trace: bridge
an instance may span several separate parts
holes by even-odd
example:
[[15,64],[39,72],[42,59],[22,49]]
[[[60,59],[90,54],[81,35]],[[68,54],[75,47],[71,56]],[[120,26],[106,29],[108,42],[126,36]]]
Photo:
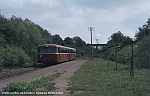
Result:
[[[107,44],[92,44],[92,47],[98,51],[104,50],[102,49],[105,47],[107,47]],[[89,46],[91,46],[91,44],[86,44]]]

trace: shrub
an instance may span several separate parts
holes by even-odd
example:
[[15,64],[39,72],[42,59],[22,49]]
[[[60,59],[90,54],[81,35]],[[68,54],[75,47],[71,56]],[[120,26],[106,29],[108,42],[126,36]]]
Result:
[[137,67],[142,68],[149,68],[150,67],[149,64],[149,42],[150,42],[148,37],[144,37],[139,43],[137,49],[135,53],[135,63]]
[[116,60],[115,56],[116,55],[112,53],[112,55],[111,53],[109,58],[111,61],[115,61]]
[[3,55],[4,57],[4,48],[2,47],[0,47],[0,67],[2,67],[2,64],[4,60]]
[[6,52],[4,52],[4,56],[3,59],[4,57],[3,66],[8,67],[12,67],[17,66],[21,67],[28,63],[29,63],[30,59],[28,55],[27,57],[27,54],[24,52],[25,51],[20,48],[12,46],[7,46],[4,51]]
[[37,62],[37,50],[36,49],[32,49],[27,53],[30,58],[30,62],[33,64],[36,64]]
[[130,57],[126,57],[126,56],[122,54],[118,54],[117,58],[118,60],[117,61],[118,63],[125,64],[129,65],[131,62],[131,57],[129,56]]
[[32,90],[32,85],[30,83],[24,82],[13,82],[15,83],[11,83],[4,88],[4,91],[7,92],[31,92]]

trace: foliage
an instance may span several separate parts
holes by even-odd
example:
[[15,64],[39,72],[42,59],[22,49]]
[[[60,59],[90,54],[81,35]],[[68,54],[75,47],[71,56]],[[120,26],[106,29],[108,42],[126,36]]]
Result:
[[[66,46],[76,48],[78,56],[84,56],[88,54],[89,54],[89,46],[86,45],[85,41],[83,41],[80,37],[76,36],[72,38],[67,37],[63,40],[58,34],[52,35],[46,30],[42,28],[37,24],[36,24],[27,18],[23,19],[20,17],[13,16],[10,18],[5,18],[4,16],[0,15],[0,43],[1,43],[0,47],[4,47],[5,51],[6,46],[13,46],[17,48],[20,48],[20,50],[24,51],[22,57],[26,58],[22,63],[28,63],[27,57],[29,57],[30,61],[32,64],[36,63],[37,47],[38,45],[46,43],[52,43]],[[18,55],[11,54],[9,55],[7,51],[5,55],[4,53],[4,59],[7,60],[3,62],[3,66],[6,67],[11,67],[15,65],[20,66],[17,62],[21,63],[18,61]],[[10,52],[11,52],[17,49],[13,48]],[[2,58],[0,62],[2,64],[3,59]],[[16,54],[16,50],[14,53]],[[2,57],[3,56],[0,56],[1,59]]]
[[136,57],[135,62],[135,63],[138,68],[147,68],[147,70],[150,66],[149,65],[149,54],[150,52],[149,51],[150,47],[149,49],[150,46],[149,41],[150,43],[149,38],[150,37],[145,37],[138,43],[137,50],[135,52],[135,57],[136,55],[135,59]]
[[29,92],[36,91],[34,92],[42,91],[47,92],[45,91],[50,91],[55,89],[54,84],[53,82],[49,82],[51,81],[55,79],[55,78],[60,76],[62,74],[60,73],[57,73],[53,74],[49,76],[43,77],[34,81],[30,82],[32,83],[22,82],[17,82],[11,83],[4,88],[4,91],[7,92]]
[[85,41],[83,41],[80,37],[76,36],[74,38],[73,36],[73,41],[75,45],[74,47],[77,49],[77,54],[79,57],[88,55],[90,52],[90,47],[86,45]]
[[73,40],[77,47],[83,47],[83,49],[86,45],[86,44],[80,37],[76,36],[77,37],[73,37]]
[[137,44],[137,50],[135,51],[135,55],[136,59],[135,57],[135,63],[138,68],[144,68],[148,69],[150,67],[149,64],[149,52],[150,54],[149,49],[150,43],[149,38],[149,34],[148,23],[150,23],[150,22],[147,21],[143,26],[138,28],[139,30],[135,35],[136,40],[135,38],[135,40]]
[[111,38],[114,42],[115,43],[121,43],[124,36],[123,33],[122,34],[119,30],[117,33],[113,33],[111,36]]
[[62,38],[57,34],[55,35],[53,35],[52,38],[52,43],[62,45],[64,45],[64,42]]
[[107,42],[108,46],[113,46],[119,44],[121,44],[122,45],[124,41],[132,41],[132,39],[128,36],[124,36],[123,33],[122,34],[119,30],[117,33],[113,33],[109,39],[111,39]]
[[4,88],[4,91],[7,92],[31,92],[32,91],[32,87],[33,87],[30,83],[24,82],[13,82],[15,83],[11,83]]
[[80,37],[76,36],[72,38],[68,37],[65,38],[64,41],[66,45],[67,46],[72,47],[77,49],[77,57],[89,57],[90,51],[90,47],[84,42],[86,41],[83,41]]
[[[23,64],[28,63],[29,60],[29,58],[31,63],[35,63],[36,61],[37,46],[40,44],[47,43],[51,43],[51,34],[46,30],[45,30],[38,25],[34,23],[30,20],[26,18],[26,19],[23,20],[21,17],[12,16],[12,17],[8,19],[1,15],[0,16],[0,48],[3,47],[4,49],[6,54],[2,54],[5,56],[0,56],[0,58],[4,58],[0,60],[1,65],[3,60],[3,67],[13,67],[14,65],[17,66],[23,66]],[[10,48],[9,47],[9,46],[15,46]],[[1,51],[0,55],[2,53]],[[8,52],[5,51],[7,51],[8,49]],[[19,47],[19,51],[18,49]],[[9,53],[10,51],[10,55]]]
[[6,41],[5,42],[4,35],[0,33],[0,42],[1,46],[4,46]]
[[4,48],[2,47],[0,47],[0,65],[1,67],[4,60],[4,56],[3,58],[4,54]]
[[55,89],[54,84],[53,82],[48,82],[54,80],[55,78],[60,76],[62,74],[60,73],[54,73],[56,74],[52,74],[51,76],[42,77],[42,78],[38,80],[38,79],[30,83],[35,87],[32,89],[39,91],[41,91],[37,89],[42,88],[46,90],[44,91],[49,90],[49,91]]
[[[149,33],[148,26],[148,22],[145,22],[147,23],[143,25],[144,26],[138,28],[139,30],[135,35],[134,52],[134,65],[139,68],[149,68],[149,44],[148,37]],[[133,40],[130,37],[126,36],[124,36],[119,30],[117,33],[113,33],[109,39],[108,43],[107,41],[108,47],[110,46],[114,46],[118,44],[121,45],[121,49],[117,52],[117,62],[124,64],[130,64],[131,60],[131,48],[130,44],[129,46],[124,45],[125,42],[130,42]],[[109,49],[109,59],[113,61],[116,61],[116,58],[115,49],[112,50],[112,49],[113,48]],[[105,52],[104,55],[105,59],[108,59],[106,58],[108,54],[108,49],[107,51],[107,55]]]
[[4,57],[3,59],[4,53],[4,48],[2,47],[0,47],[0,72],[4,70],[2,66],[2,65],[4,61]]
[[150,80],[149,74],[149,70],[142,69],[140,70],[135,69],[134,72],[135,72],[134,77],[131,77],[130,74],[130,67],[127,65],[118,64],[118,70],[115,70],[115,62],[110,62],[109,67],[107,61],[102,59],[93,59],[82,66],[75,74],[71,79],[70,84],[68,90],[70,90],[72,94],[72,95],[79,96],[120,96],[146,96],[150,94],[149,83],[149,78]]
[[65,44],[70,45],[74,45],[75,44],[72,38],[68,37],[67,36],[64,40]]
[[30,59],[21,48],[19,48],[12,46],[6,46],[6,48],[4,50],[3,55],[3,59],[2,66],[7,67],[12,67],[17,66],[22,67],[26,65],[28,62],[29,64]]
[[[90,52],[90,48],[80,37],[76,36],[72,38],[67,37],[63,40],[58,34],[52,35],[46,30],[41,27],[37,24],[28,19],[27,18],[23,19],[20,17],[13,16],[10,18],[5,18],[4,16],[0,15],[0,47],[3,47],[6,51],[6,46],[13,46],[20,49],[20,50],[24,51],[22,57],[26,58],[22,63],[28,63],[27,56],[29,60],[30,58],[30,63],[32,64],[36,63],[37,47],[38,45],[46,43],[52,43],[66,46],[76,48],[77,50],[77,56],[87,56]],[[4,53],[4,56],[0,56],[0,58],[4,58],[6,61],[3,62],[3,67],[8,67],[19,66],[21,65],[22,67],[22,64],[17,64],[21,62],[17,60],[19,59],[18,55],[11,54],[9,55],[7,51],[5,55]],[[10,52],[11,52],[17,49],[13,48]],[[2,64],[3,59],[1,59],[0,63]],[[16,50],[14,53],[16,54]]]
[[150,23],[148,20],[143,26],[138,28],[139,31],[135,34],[135,39],[137,42],[141,41],[144,37],[149,35],[148,23]]

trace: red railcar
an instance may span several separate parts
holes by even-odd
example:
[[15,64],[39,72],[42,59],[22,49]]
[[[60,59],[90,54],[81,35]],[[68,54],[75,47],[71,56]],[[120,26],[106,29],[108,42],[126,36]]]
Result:
[[76,49],[74,48],[67,47],[55,44],[42,44],[44,45],[39,45],[38,48],[38,55],[37,57],[38,63],[51,64],[59,63],[72,60],[76,59]]

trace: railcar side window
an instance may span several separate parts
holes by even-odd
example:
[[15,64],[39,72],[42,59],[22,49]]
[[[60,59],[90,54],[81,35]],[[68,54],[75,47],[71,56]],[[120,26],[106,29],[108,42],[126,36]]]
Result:
[[69,53],[69,50],[64,48],[60,48],[60,53]]
[[76,50],[70,50],[70,53],[76,53]]

